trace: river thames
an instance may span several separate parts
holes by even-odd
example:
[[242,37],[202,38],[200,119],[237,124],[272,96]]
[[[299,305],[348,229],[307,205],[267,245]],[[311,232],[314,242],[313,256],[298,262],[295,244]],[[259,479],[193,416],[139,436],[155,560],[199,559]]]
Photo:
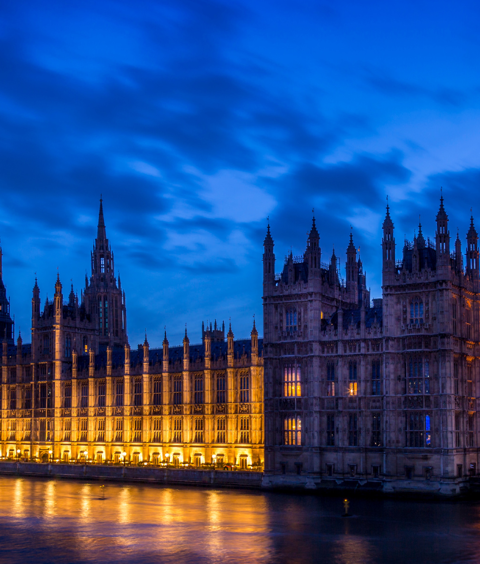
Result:
[[184,563],[305,563],[309,562],[348,563],[437,563],[480,562],[480,502],[416,502],[396,500],[351,499],[352,518],[342,518],[342,499],[338,498],[243,491],[128,485],[106,483],[104,489],[97,483],[6,477],[0,477],[0,561],[11,563],[135,562]]

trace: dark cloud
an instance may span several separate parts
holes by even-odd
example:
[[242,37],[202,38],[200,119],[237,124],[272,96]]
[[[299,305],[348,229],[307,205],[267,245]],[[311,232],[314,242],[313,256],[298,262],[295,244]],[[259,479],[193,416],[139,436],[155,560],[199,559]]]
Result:
[[405,81],[400,80],[385,73],[375,72],[370,70],[365,78],[365,82],[374,89],[383,94],[390,97],[422,97],[430,100],[440,105],[455,108],[461,108],[466,102],[467,97],[465,92],[452,88],[426,86]]
[[[9,280],[16,280],[14,304],[27,327],[33,272],[38,271],[43,296],[52,291],[57,266],[65,284],[71,276],[77,285],[82,282],[95,232],[99,195],[103,194],[108,233],[128,296],[130,332],[135,336],[144,325],[170,323],[170,319],[197,320],[221,307],[224,319],[248,309],[261,313],[261,256],[265,225],[258,220],[264,202],[247,198],[230,199],[229,172],[244,174],[269,201],[271,222],[279,258],[292,246],[301,253],[311,221],[311,207],[315,207],[325,259],[329,259],[332,243],[337,244],[339,257],[348,243],[350,220],[363,213],[375,218],[383,214],[386,187],[407,187],[415,172],[407,156],[389,146],[360,149],[351,141],[376,138],[380,124],[398,117],[376,108],[374,92],[396,100],[425,101],[439,112],[466,108],[470,89],[442,73],[434,80],[398,79],[392,69],[392,52],[382,54],[372,38],[379,61],[371,61],[361,50],[369,41],[367,30],[360,45],[348,32],[348,13],[326,3],[262,3],[181,0],[174,2],[66,2],[51,0],[35,4],[20,0],[3,6],[0,27],[0,179],[2,194],[0,221]],[[438,184],[443,184],[452,219],[477,202],[478,170],[431,175],[413,203],[395,208],[398,229],[411,231],[419,212],[423,216],[437,207]],[[370,270],[378,269],[378,243],[368,229],[354,229],[354,237]],[[413,155],[422,145],[413,129],[403,147]],[[211,179],[226,178],[223,189],[207,195]],[[370,22],[366,14],[353,28],[366,28]],[[363,90],[351,79],[361,73]],[[255,220],[245,222],[247,210]]]

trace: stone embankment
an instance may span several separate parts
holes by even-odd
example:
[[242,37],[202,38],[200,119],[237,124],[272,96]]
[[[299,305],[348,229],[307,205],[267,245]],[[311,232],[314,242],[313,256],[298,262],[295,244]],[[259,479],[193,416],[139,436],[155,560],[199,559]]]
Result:
[[43,477],[65,478],[86,480],[144,482],[171,485],[180,485],[241,488],[260,488],[263,474],[261,472],[188,469],[166,468],[147,466],[91,465],[52,463],[20,462],[0,462],[0,474]]
[[437,497],[480,496],[480,477],[468,480],[446,482],[403,480],[375,481],[316,479],[300,476],[273,476],[257,471],[240,471],[146,466],[52,463],[0,461],[0,474],[9,475],[87,480],[127,482],[138,482],[168,485],[198,486],[220,488],[241,488],[271,490],[283,490],[337,495],[352,494],[369,496],[376,495],[384,495],[396,497]]

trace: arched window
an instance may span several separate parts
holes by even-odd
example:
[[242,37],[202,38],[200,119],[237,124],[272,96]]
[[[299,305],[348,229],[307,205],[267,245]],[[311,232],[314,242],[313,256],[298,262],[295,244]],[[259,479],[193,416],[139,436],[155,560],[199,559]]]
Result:
[[356,361],[351,361],[349,364],[349,387],[348,394],[352,396],[356,396],[358,392],[357,373],[357,365]]
[[286,311],[286,331],[289,332],[293,332],[297,331],[297,314],[296,309],[292,308]]
[[284,367],[284,397],[295,396],[301,396],[301,370],[299,366],[293,365],[289,365]]
[[333,362],[329,362],[328,364],[327,362],[327,396],[335,396],[335,365]]
[[[203,373],[197,373],[194,377],[194,402],[197,406],[204,403],[204,386]],[[194,441],[197,442],[203,442],[201,441]]]
[[301,446],[301,430],[302,428],[301,419],[299,416],[293,417],[286,417],[284,421],[284,444],[291,446]]
[[101,257],[100,261],[101,261],[100,267],[101,273],[104,273],[105,271],[105,261],[104,257]]
[[243,373],[240,376],[240,403],[248,403],[250,400],[250,379],[249,374]]
[[407,427],[406,446],[419,448],[424,447],[430,447],[432,438],[431,433],[431,418],[429,413],[425,414],[421,412],[411,412],[407,417]]
[[88,354],[88,339],[85,335],[83,338],[83,350],[84,354]]
[[414,357],[410,357],[408,365],[407,392],[409,394],[430,394],[429,361],[415,355]]
[[43,338],[43,354],[49,354],[50,350],[50,339],[49,335],[45,335]]
[[417,324],[415,325],[423,324],[423,301],[417,296],[411,300],[410,305],[410,324]]
[[65,357],[69,358],[71,355],[71,338],[70,334],[67,334],[65,338]]
[[102,299],[100,296],[98,299],[98,303],[99,321],[99,327],[101,334],[103,334],[103,330],[102,332],[103,326],[103,316]]

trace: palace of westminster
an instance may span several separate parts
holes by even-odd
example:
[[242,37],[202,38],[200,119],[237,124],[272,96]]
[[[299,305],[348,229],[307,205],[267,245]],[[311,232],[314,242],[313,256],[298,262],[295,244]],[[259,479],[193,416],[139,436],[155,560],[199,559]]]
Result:
[[335,252],[327,263],[322,262],[319,234],[314,219],[302,257],[287,256],[280,275],[275,272],[274,243],[268,226],[263,255],[263,341],[253,324],[250,340],[235,340],[232,329],[210,324],[202,327],[202,344],[190,345],[186,331],[182,347],[170,347],[166,334],[161,349],[150,349],[148,342],[131,351],[127,337],[125,293],[114,273],[114,257],[106,233],[101,201],[97,235],[91,255],[91,274],[79,299],[72,289],[67,298],[57,275],[54,298],[41,308],[39,287],[35,281],[32,300],[31,345],[16,341],[0,264],[0,325],[2,380],[1,386],[0,451],[1,458],[206,467],[264,470],[264,486],[299,484],[313,489],[321,482],[370,482],[388,491],[394,485],[417,483],[420,488],[453,491],[479,469],[479,426],[476,397],[480,384],[480,293],[478,236],[472,219],[467,235],[465,262],[458,234],[452,250],[447,217],[442,196],[436,219],[435,241],[425,239],[420,225],[417,236],[396,255],[394,225],[388,207],[383,225],[382,298],[371,301],[362,264],[351,237],[346,253],[346,280],[341,279]]

